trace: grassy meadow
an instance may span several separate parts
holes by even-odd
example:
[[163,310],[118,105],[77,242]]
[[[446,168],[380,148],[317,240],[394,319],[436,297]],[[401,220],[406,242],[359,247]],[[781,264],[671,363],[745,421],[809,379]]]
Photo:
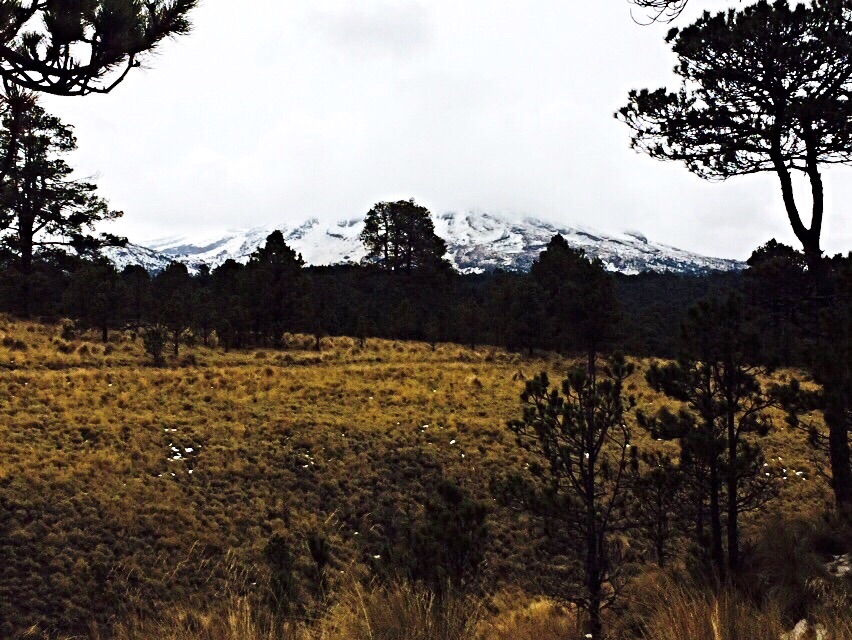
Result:
[[[94,637],[115,629],[115,637],[133,639],[308,637],[337,638],[573,638],[569,615],[514,584],[527,550],[530,523],[497,507],[489,488],[495,477],[528,464],[505,423],[517,415],[525,378],[544,369],[557,381],[572,363],[554,354],[526,357],[496,349],[369,340],[362,349],[352,338],[326,338],[318,354],[310,338],[291,336],[286,349],[230,352],[199,346],[186,346],[162,368],[150,367],[137,335],[116,332],[105,345],[95,335],[71,336],[59,325],[1,320],[0,331],[0,638],[14,638],[21,634]],[[382,556],[390,522],[403,527],[418,517],[435,484],[445,477],[491,506],[485,572],[490,588],[488,601],[435,602],[415,587],[386,588],[370,580],[390,559]],[[800,432],[788,430],[780,413],[765,444],[767,458],[782,477],[779,496],[765,513],[748,520],[749,536],[757,540],[769,530],[795,529],[793,522],[825,510],[831,501],[823,467]],[[252,597],[268,579],[263,550],[276,534],[290,544],[305,599],[319,604],[293,613],[291,627],[265,626],[249,613]],[[441,625],[460,625],[460,634],[429,632],[400,636],[380,633],[382,616],[434,622],[439,605]],[[709,630],[714,616],[743,614],[681,593],[680,606]],[[640,361],[627,387],[641,409],[650,412],[667,402],[648,388],[642,373],[649,363]],[[306,540],[324,539],[332,551],[326,579],[310,580],[315,567]],[[649,571],[636,586],[632,603],[645,602],[639,594],[667,593],[664,578]],[[651,440],[635,428],[635,439],[643,449],[671,446]],[[778,620],[764,625],[762,633],[773,633]]]

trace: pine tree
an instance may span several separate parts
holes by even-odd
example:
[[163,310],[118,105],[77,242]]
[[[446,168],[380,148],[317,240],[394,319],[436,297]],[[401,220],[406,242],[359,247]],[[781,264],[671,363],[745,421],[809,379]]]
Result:
[[4,0],[0,5],[0,75],[8,92],[10,86],[17,85],[27,90],[66,96],[108,92],[122,81],[132,69],[140,66],[165,39],[186,34],[190,29],[189,14],[198,4],[197,0],[154,0],[143,2],[136,0]]
[[410,273],[422,268],[442,269],[447,267],[444,257],[446,250],[446,243],[435,234],[430,212],[412,199],[407,201],[387,202],[379,202],[368,212],[361,238],[368,250],[367,261],[375,264],[385,271]]
[[[694,24],[681,30],[671,30],[668,39],[679,59],[675,71],[682,79],[680,90],[631,91],[628,105],[615,114],[632,129],[632,146],[658,159],[683,162],[691,172],[710,181],[763,172],[773,172],[779,180],[787,216],[813,271],[821,270],[822,250],[820,241],[826,202],[821,166],[852,163],[852,105],[847,97],[852,89],[852,14],[846,0],[816,0],[811,3],[791,3],[786,0],[761,0],[738,11],[733,9],[714,15],[706,13]],[[806,220],[796,199],[794,173],[809,181],[810,223]]]
[[211,281],[214,290],[217,310],[215,328],[218,340],[226,350],[245,346],[249,332],[249,303],[247,299],[250,288],[247,281],[246,268],[230,258],[213,271]]
[[443,595],[447,589],[460,590],[467,588],[475,581],[484,560],[488,533],[487,517],[489,510],[485,504],[472,498],[465,490],[451,482],[444,480],[438,483],[434,495],[426,502],[423,519],[413,531],[411,572],[413,579],[425,582],[434,593]]
[[727,299],[706,301],[691,309],[683,327],[683,351],[678,361],[664,365],[652,365],[647,374],[648,383],[656,390],[687,404],[689,410],[673,420],[666,416],[650,422],[651,434],[663,439],[680,440],[682,465],[693,473],[693,478],[707,481],[701,492],[708,497],[711,534],[710,553],[713,564],[720,575],[738,570],[740,566],[740,515],[764,505],[774,494],[774,478],[767,474],[758,439],[767,434],[772,425],[768,410],[777,405],[777,400],[760,382],[769,371],[760,364],[757,336],[750,330],[741,300],[733,294]]
[[367,345],[367,341],[369,333],[369,321],[365,315],[359,315],[358,317],[355,336],[358,344],[359,349],[365,349]]
[[[776,390],[788,414],[788,421],[792,426],[807,432],[811,444],[827,456],[831,470],[831,483],[837,508],[844,516],[852,518],[852,255],[836,262],[833,275],[834,294],[830,303],[819,308],[821,330],[813,340],[809,365],[819,389],[806,391],[795,381]],[[818,422],[806,417],[814,411],[822,411],[823,421]]]
[[632,484],[633,498],[632,518],[642,538],[648,542],[653,550],[656,563],[663,568],[671,557],[673,543],[681,535],[684,519],[683,501],[686,496],[684,489],[684,475],[681,469],[670,456],[659,452],[639,453],[640,465]]
[[301,270],[304,263],[300,255],[287,245],[281,231],[275,230],[267,237],[266,243],[251,255],[244,275],[249,281],[244,293],[248,300],[249,309],[254,319],[254,330],[261,339],[270,338],[274,346],[280,346],[284,331],[295,331],[299,316],[298,304],[304,297],[305,284],[301,276]]
[[547,343],[565,351],[582,353],[587,356],[591,370],[594,357],[613,341],[620,318],[619,305],[611,276],[606,272],[601,261],[587,258],[582,250],[572,249],[561,235],[556,235],[533,264],[530,273],[531,280],[544,292],[543,302],[547,317]]
[[807,260],[803,253],[789,246],[777,242],[773,239],[754,251],[747,262],[749,267],[745,272],[744,285],[750,303],[764,322],[763,333],[764,339],[773,343],[767,350],[787,365],[802,364],[806,349],[813,341],[801,339],[801,326],[815,326],[817,312],[828,300],[821,296],[817,283],[809,272]]
[[525,349],[531,356],[535,348],[545,346],[544,328],[547,319],[543,302],[544,293],[539,286],[525,278],[508,282],[506,292],[508,306],[503,312],[506,318],[506,341],[509,349]]
[[[105,245],[122,245],[124,240],[111,235],[94,233],[95,225],[121,216],[120,212],[110,210],[106,202],[96,195],[94,184],[70,178],[72,170],[63,157],[76,149],[76,139],[70,129],[33,102],[22,115],[22,121],[16,125],[7,119],[0,130],[0,153],[11,153],[0,197],[0,247],[8,257],[11,267],[21,274],[24,286],[20,292],[19,312],[26,317],[30,311],[30,279],[38,253],[72,250],[80,255],[93,256]],[[13,141],[12,126],[20,126],[17,141]]]
[[145,351],[152,359],[154,366],[160,366],[165,362],[164,357],[164,352],[168,339],[167,330],[160,325],[154,324],[146,328],[143,334],[143,346]]
[[193,282],[185,265],[177,262],[172,262],[154,280],[153,284],[157,323],[161,325],[167,331],[174,355],[179,356],[179,348],[192,324]]
[[834,306],[824,313],[822,334],[827,337],[817,355],[814,371],[816,380],[823,386],[823,414],[829,429],[828,439],[829,457],[832,474],[832,486],[838,508],[852,521],[852,256],[838,269],[837,280],[838,295]]
[[121,277],[125,296],[121,306],[125,314],[125,319],[136,329],[141,327],[145,319],[151,316],[153,304],[151,286],[151,276],[145,268],[137,265],[129,265],[122,270]]
[[72,274],[68,287],[65,293],[66,307],[73,317],[78,318],[87,326],[99,329],[104,343],[108,342],[110,329],[115,327],[119,324],[122,299],[125,295],[121,280],[113,264],[105,260],[87,264]]
[[210,347],[211,336],[216,319],[216,311],[211,282],[211,271],[208,265],[202,265],[194,279],[192,310],[193,316],[192,324],[193,330],[201,339],[202,343],[205,347]]
[[572,542],[573,579],[560,583],[552,595],[580,606],[589,616],[591,637],[600,640],[603,634],[602,611],[617,599],[621,585],[621,570],[613,556],[614,535],[626,526],[629,476],[636,462],[626,417],[634,402],[623,395],[624,382],[634,368],[621,356],[615,355],[602,370],[577,367],[568,374],[560,390],[551,388],[548,376],[543,373],[529,381],[522,396],[523,417],[508,424],[522,447],[532,455],[531,478],[515,477],[504,487],[503,496],[509,503],[518,505],[567,534]]

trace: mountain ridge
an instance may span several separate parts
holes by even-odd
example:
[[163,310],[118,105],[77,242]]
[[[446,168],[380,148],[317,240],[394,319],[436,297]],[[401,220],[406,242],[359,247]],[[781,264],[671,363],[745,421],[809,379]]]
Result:
[[[490,213],[473,211],[468,213],[447,212],[434,218],[436,233],[446,241],[448,248],[447,259],[461,273],[479,273],[496,270],[527,271],[554,234],[562,234],[571,246],[583,250],[592,258],[600,258],[607,270],[631,275],[647,271],[697,274],[715,271],[735,271],[745,267],[740,261],[706,256],[653,242],[640,232],[633,230],[618,234],[606,233],[582,226],[563,226],[531,217],[514,218]],[[280,230],[289,246],[301,254],[306,263],[313,266],[360,263],[367,254],[359,237],[365,223],[363,217],[355,217],[324,224],[313,217],[298,225],[269,225],[204,237],[173,236],[107,250],[107,255],[120,269],[130,265],[139,265],[152,272],[160,271],[173,261],[183,262],[192,272],[204,265],[214,268],[231,259],[244,263],[273,230]]]

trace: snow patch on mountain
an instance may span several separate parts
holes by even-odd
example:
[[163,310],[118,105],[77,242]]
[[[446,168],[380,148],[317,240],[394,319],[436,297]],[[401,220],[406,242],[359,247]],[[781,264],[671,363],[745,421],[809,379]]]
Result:
[[[571,246],[584,250],[590,257],[599,258],[610,271],[632,274],[648,271],[657,272],[695,273],[738,270],[745,266],[737,261],[703,256],[653,242],[640,232],[633,230],[618,234],[609,234],[583,227],[562,226],[529,217],[521,219],[481,212],[460,213],[450,212],[435,218],[436,233],[448,243],[447,259],[462,273],[479,273],[499,269],[525,272],[556,233],[562,234]],[[230,259],[245,263],[251,254],[265,244],[266,237],[274,230],[281,231],[287,243],[300,254],[308,265],[329,265],[361,262],[367,254],[359,237],[364,226],[363,216],[327,224],[313,218],[298,226],[274,225],[205,236],[164,238],[152,241],[143,246],[130,244],[125,248],[110,249],[107,253],[120,269],[132,264],[157,272],[173,261],[184,262],[193,272],[203,264],[215,268]]]

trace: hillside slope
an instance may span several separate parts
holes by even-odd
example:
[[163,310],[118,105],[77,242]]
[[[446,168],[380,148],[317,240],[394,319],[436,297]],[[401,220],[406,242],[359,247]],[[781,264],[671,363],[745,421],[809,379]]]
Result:
[[[529,358],[499,350],[372,340],[362,349],[349,338],[324,339],[323,353],[306,350],[312,339],[292,337],[287,350],[231,351],[188,346],[164,368],[148,368],[139,338],[130,332],[114,335],[106,346],[85,335],[65,341],[61,327],[0,320],[0,432],[0,637],[10,638],[33,625],[85,635],[93,621],[105,624],[130,612],[153,616],[164,602],[188,601],[189,595],[213,603],[232,577],[232,562],[243,568],[249,588],[261,578],[265,546],[277,534],[292,548],[302,584],[316,577],[305,540],[319,531],[329,541],[340,567],[380,570],[391,561],[385,554],[418,518],[440,480],[447,478],[492,505],[491,483],[503,473],[523,470],[526,459],[505,423],[518,415],[523,376],[545,369],[557,381],[571,362],[554,355]],[[823,505],[829,496],[803,433],[778,428],[765,441],[769,461],[783,456],[785,467],[808,472],[785,481],[772,513],[799,512],[803,505]],[[523,570],[530,532],[518,518],[496,510],[491,516],[486,565],[497,576]],[[639,406],[650,414],[668,401],[649,390],[642,374],[646,363],[637,362],[639,369],[627,383]],[[637,446],[651,445],[637,429]]]

